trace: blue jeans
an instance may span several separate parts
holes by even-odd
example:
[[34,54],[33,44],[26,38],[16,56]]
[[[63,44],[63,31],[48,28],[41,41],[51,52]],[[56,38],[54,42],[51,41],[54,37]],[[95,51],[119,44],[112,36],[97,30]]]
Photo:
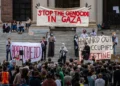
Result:
[[6,59],[8,62],[9,53],[10,55],[10,60],[12,60],[11,53],[11,51],[7,51],[6,49]]
[[12,25],[11,29],[12,27],[12,30],[17,30],[17,26],[16,25]]
[[18,31],[22,32],[20,31],[24,32],[24,27],[20,27],[19,26]]
[[116,55],[116,45],[113,45],[113,54]]

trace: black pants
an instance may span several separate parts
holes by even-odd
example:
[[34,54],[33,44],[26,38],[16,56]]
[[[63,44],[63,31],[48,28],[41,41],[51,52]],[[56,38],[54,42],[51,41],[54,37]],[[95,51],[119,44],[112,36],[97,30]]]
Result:
[[73,50],[75,51],[75,57],[78,57],[79,55],[78,51],[79,53],[78,49]]
[[60,61],[65,64],[66,62],[66,56],[61,56]]
[[42,60],[46,60],[46,49],[42,49]]

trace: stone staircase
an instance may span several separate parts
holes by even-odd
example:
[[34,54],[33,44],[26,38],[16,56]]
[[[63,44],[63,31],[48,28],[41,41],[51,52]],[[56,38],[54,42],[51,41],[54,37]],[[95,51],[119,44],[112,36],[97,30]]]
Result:
[[[20,34],[16,33],[2,33],[1,28],[0,30],[0,61],[1,63],[4,59],[5,61],[6,55],[6,40],[9,36],[12,40],[12,42],[32,42],[39,43],[42,37],[45,36],[45,33],[42,33],[38,35],[39,34],[32,36],[27,33]],[[62,43],[65,43],[67,47],[69,52],[68,53],[68,57],[72,56],[73,58],[74,54],[74,52],[73,48],[74,50],[73,45],[73,37],[75,33],[74,31],[63,31],[65,32],[61,31],[54,31],[53,33],[55,34],[56,38],[57,42],[56,40],[55,47],[55,57],[51,60],[56,61],[57,61],[59,57],[59,50]]]
[[[45,36],[45,33],[43,33],[32,36],[27,33],[20,34],[16,33],[2,33],[2,29],[0,29],[0,62],[2,62],[6,57],[6,51],[5,53],[6,47],[6,40],[8,37],[12,38],[12,41],[15,42],[35,42],[39,43],[42,37]],[[61,43],[65,43],[67,48],[68,48],[68,50],[67,59],[71,58],[75,58],[74,55],[74,50],[73,41],[73,37],[75,33],[75,31],[53,31],[54,34],[56,38],[55,47],[55,57],[51,59],[54,61],[57,61],[59,57],[59,52],[60,46],[63,44]],[[114,31],[110,30],[112,31],[108,30],[105,30],[103,31],[105,35],[112,35],[110,34]],[[117,47],[117,54],[119,54],[120,50],[120,44],[118,44]],[[117,32],[117,35],[120,41],[120,32],[119,30],[115,32]],[[98,36],[101,32],[102,31],[98,31]]]

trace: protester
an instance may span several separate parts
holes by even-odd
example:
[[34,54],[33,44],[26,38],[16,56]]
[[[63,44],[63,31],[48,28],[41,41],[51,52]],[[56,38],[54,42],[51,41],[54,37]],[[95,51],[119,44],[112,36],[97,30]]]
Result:
[[78,57],[79,55],[79,49],[78,44],[79,46],[78,41],[78,36],[79,35],[75,34],[74,39],[74,45],[75,57]]
[[8,62],[9,53],[10,55],[10,60],[12,60],[11,53],[10,49],[11,51],[11,38],[8,38],[6,42],[6,59]]
[[9,86],[9,77],[10,79],[9,72],[7,70],[7,68],[4,64],[3,68],[2,77],[2,86]]
[[54,33],[51,33],[49,39],[48,38],[49,43],[48,52],[48,57],[54,57],[55,42],[56,40],[54,35],[52,34]]
[[32,78],[30,80],[30,86],[41,86],[41,81],[39,77],[39,72],[37,71],[33,71],[32,74]]
[[14,20],[11,24],[11,28],[12,32],[18,31],[17,30],[17,22]]
[[55,77],[55,81],[57,86],[62,86],[61,83],[60,77],[59,74],[56,74]]
[[18,27],[18,33],[20,33],[24,32],[24,25],[20,20]]
[[118,43],[118,36],[117,38],[116,33],[113,32],[112,36],[113,48],[113,54],[116,55],[116,47]]
[[90,47],[87,43],[86,41],[85,44],[84,48],[82,52],[83,59],[85,60],[89,60],[90,54]]
[[9,33],[10,31],[10,25],[9,27],[8,23],[4,23],[3,26],[3,33]]
[[48,72],[47,78],[42,84],[42,86],[57,86],[55,82],[52,77],[53,77],[51,72]]
[[97,36],[97,35],[94,29],[93,29],[91,33],[90,32],[90,36]]
[[65,64],[66,62],[66,56],[68,51],[65,45],[65,43],[62,43],[62,46],[60,48],[60,58],[61,62]]
[[83,30],[83,33],[79,36],[83,38],[89,37],[86,30]]
[[29,30],[29,28],[31,25],[31,20],[28,16],[26,23],[26,30]]
[[15,76],[13,83],[13,85],[18,86],[21,84],[21,79],[22,69],[24,68],[20,67],[22,68],[19,68],[19,71]]
[[102,79],[102,75],[100,73],[98,76],[98,79],[96,79],[95,84],[95,86],[105,86],[105,80]]
[[42,57],[41,61],[44,60],[46,60],[46,54],[47,46],[47,42],[45,38],[44,36],[41,42],[42,48]]

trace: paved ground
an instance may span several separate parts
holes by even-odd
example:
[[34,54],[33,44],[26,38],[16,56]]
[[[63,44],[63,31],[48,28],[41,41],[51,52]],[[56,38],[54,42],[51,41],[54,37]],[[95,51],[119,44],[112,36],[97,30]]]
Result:
[[[1,32],[1,28],[0,31],[0,62],[1,62],[5,59],[6,55],[5,48],[6,50],[5,46],[6,40],[8,37],[11,37],[13,42],[39,42],[43,35],[44,36],[45,36],[44,32],[42,35],[42,33],[38,35],[34,36],[31,36],[26,33],[24,33],[21,35],[22,34],[12,33],[7,33],[9,34],[3,33]],[[60,47],[63,42],[65,43],[67,47],[69,52],[68,53],[68,58],[75,58],[74,55],[73,39],[73,37],[75,33],[74,31],[54,31],[53,33],[55,34],[57,41],[56,39],[55,48],[55,58],[54,56],[53,61],[57,61],[59,57],[59,51]],[[105,35],[112,35],[110,34],[114,31],[108,30],[104,30],[103,33],[104,31]],[[117,52],[119,55],[120,49],[120,44],[118,44],[117,48]],[[115,32],[117,32],[117,35],[120,41],[120,34],[119,30]],[[98,33],[99,35],[101,31],[99,31]]]

